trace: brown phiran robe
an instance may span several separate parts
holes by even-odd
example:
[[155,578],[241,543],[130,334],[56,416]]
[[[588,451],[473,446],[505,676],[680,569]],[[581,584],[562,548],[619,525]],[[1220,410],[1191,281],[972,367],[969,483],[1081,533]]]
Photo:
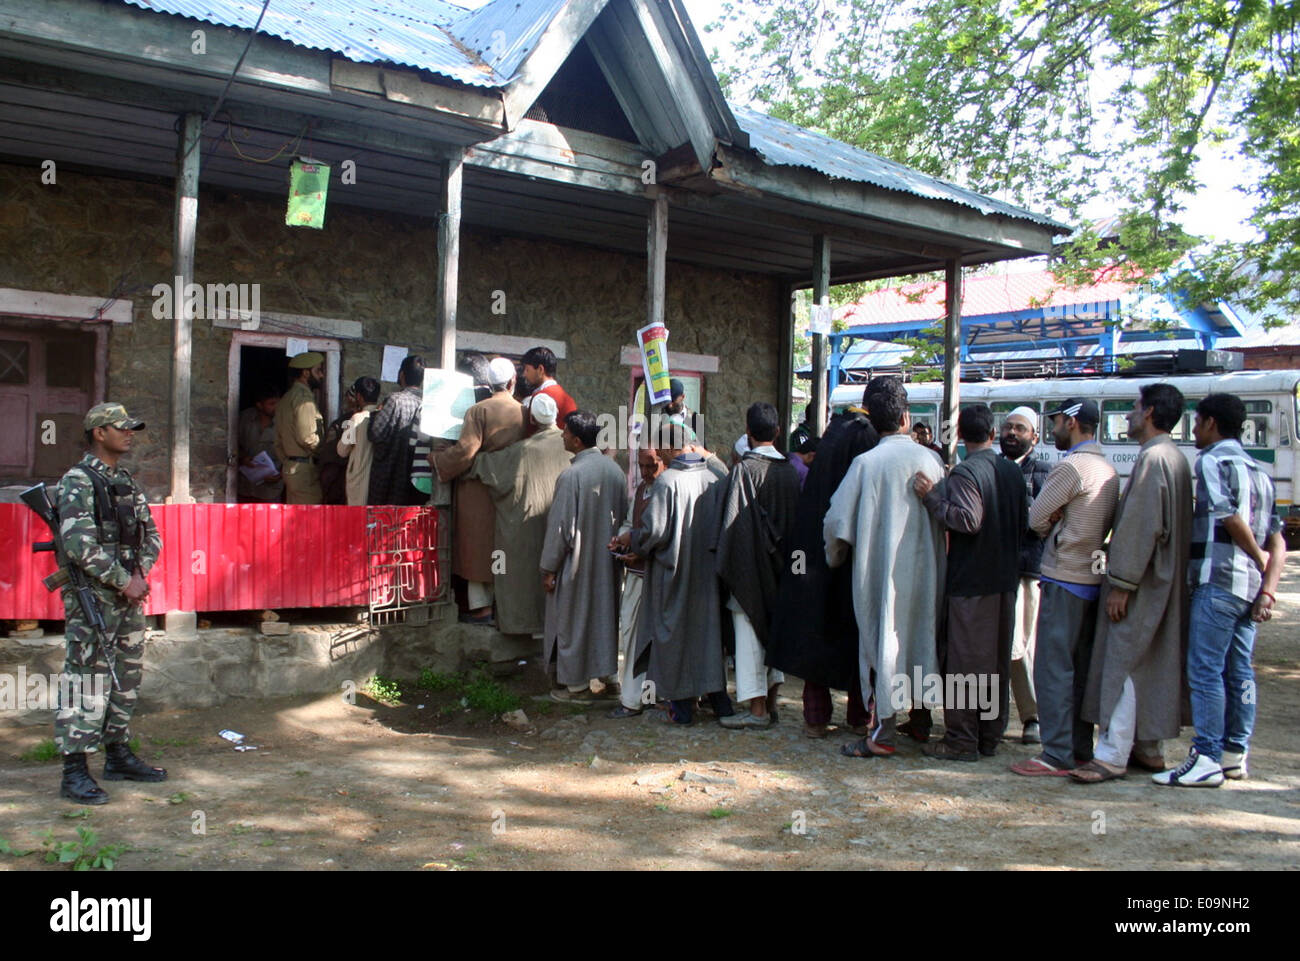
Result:
[[496,452],[480,452],[466,477],[481,481],[489,490],[494,502],[494,545],[502,554],[494,575],[495,613],[498,630],[507,634],[541,634],[544,626],[546,592],[542,589],[539,567],[547,526],[547,519],[560,475],[571,465],[572,455],[564,447],[562,431],[552,426]]
[[[1144,442],[1119,501],[1108,551],[1107,574],[1101,591],[1094,647],[1081,717],[1107,728],[1126,676],[1133,678],[1137,712],[1135,738],[1140,741],[1177,738],[1182,724],[1191,724],[1185,675],[1189,597],[1186,574],[1189,554],[1193,504],[1192,474],[1186,458],[1167,433]],[[1133,591],[1123,621],[1112,623],[1105,611],[1108,594],[1113,585]]]
[[453,573],[469,581],[481,583],[493,583],[492,554],[494,547],[495,513],[491,493],[479,480],[463,477],[478,453],[498,451],[523,438],[524,430],[522,407],[507,391],[501,390],[466,410],[459,440],[450,447],[434,453],[432,459],[439,478],[445,482],[457,479],[453,508]]

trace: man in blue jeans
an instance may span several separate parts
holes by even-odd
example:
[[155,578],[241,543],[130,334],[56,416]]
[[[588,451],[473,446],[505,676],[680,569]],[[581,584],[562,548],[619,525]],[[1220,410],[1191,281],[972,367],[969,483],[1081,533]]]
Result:
[[1286,555],[1280,522],[1274,512],[1274,484],[1239,443],[1247,413],[1242,399],[1230,394],[1211,394],[1198,403],[1193,431],[1199,454],[1195,467],[1196,494],[1189,561],[1189,580],[1192,590],[1187,668],[1195,737],[1187,758],[1177,769],[1152,775],[1156,784],[1191,787],[1216,787],[1226,779],[1246,778],[1246,761],[1255,719],[1255,682],[1251,661],[1257,622],[1269,620]]

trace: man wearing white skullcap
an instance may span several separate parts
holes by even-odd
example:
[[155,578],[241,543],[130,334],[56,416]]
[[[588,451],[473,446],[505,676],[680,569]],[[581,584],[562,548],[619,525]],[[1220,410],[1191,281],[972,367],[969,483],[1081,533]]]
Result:
[[546,595],[538,574],[548,515],[560,474],[568,468],[573,456],[566,450],[562,432],[555,423],[558,410],[554,399],[546,395],[535,396],[530,416],[538,431],[531,436],[492,453],[480,452],[465,476],[482,482],[490,492],[495,506],[494,547],[503,562],[492,567],[497,628],[503,633],[515,635],[539,635],[543,633]]
[[459,438],[455,444],[432,455],[433,466],[442,482],[457,480],[453,517],[453,573],[467,580],[468,610],[460,616],[464,622],[493,625],[493,604],[495,511],[491,492],[480,480],[468,475],[478,453],[502,450],[525,435],[525,423],[522,408],[512,395],[515,379],[514,363],[504,358],[495,358],[489,365],[489,385],[493,392],[491,396],[469,407],[465,414]]
[[[1033,681],[1033,668],[1040,589],[1039,582],[1041,558],[1044,545],[1043,538],[1032,530],[1026,531],[1021,550],[1020,578],[1015,609],[1011,669],[1011,686],[1022,728],[1022,743],[1039,744],[1038,709]],[[1020,466],[1031,502],[1041,490],[1052,464],[1035,453],[1038,436],[1039,413],[1030,407],[1021,405],[1006,415],[1000,433],[1001,452]],[[1003,722],[1009,721],[1009,711],[1003,710]]]

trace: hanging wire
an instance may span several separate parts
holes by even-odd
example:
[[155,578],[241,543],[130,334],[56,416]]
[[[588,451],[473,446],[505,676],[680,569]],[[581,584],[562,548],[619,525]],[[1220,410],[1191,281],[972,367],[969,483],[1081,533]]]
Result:
[[[250,49],[254,38],[257,34],[271,0],[264,0],[263,6],[249,36],[247,43],[225,84],[220,95],[204,120],[204,125],[212,119],[220,108]],[[185,151],[182,160],[187,159],[189,155],[198,145],[201,139],[202,124],[199,129],[200,133]]]

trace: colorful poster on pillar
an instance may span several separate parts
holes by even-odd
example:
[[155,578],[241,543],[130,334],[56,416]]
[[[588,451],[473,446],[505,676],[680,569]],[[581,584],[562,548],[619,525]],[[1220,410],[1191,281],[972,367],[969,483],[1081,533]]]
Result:
[[646,384],[651,404],[667,403],[671,398],[670,374],[666,344],[669,336],[669,330],[663,324],[650,324],[637,331],[637,338],[642,358]]
[[330,170],[328,165],[295,160],[290,166],[290,188],[285,225],[302,226],[323,229]]

